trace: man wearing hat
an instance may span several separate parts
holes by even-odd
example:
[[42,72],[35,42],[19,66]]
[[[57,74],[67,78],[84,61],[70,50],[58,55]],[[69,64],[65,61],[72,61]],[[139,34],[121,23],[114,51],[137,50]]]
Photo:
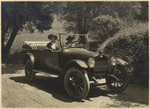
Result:
[[65,43],[66,45],[66,47],[72,47],[73,42],[74,38],[75,37],[70,35],[66,38],[67,42]]
[[57,48],[56,44],[57,36],[52,34],[51,33],[48,37],[48,39],[50,39],[52,41],[48,43],[47,46],[49,48],[53,50],[56,50]]
[[86,43],[85,36],[84,35],[80,35],[77,42],[75,43],[74,44],[75,47],[80,47],[83,48],[81,47],[85,48],[86,47],[85,44]]

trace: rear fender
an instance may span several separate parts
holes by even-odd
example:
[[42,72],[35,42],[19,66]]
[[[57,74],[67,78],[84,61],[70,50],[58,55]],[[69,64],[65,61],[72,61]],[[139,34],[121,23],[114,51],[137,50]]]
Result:
[[24,66],[25,65],[28,59],[29,60],[32,62],[32,66],[34,69],[34,61],[35,63],[34,55],[32,53],[28,53],[24,56],[23,61]]

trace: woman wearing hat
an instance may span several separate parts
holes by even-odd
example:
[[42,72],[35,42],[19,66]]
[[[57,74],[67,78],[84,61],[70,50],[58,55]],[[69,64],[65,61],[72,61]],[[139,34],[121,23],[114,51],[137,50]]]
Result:
[[52,41],[48,43],[47,46],[49,48],[53,50],[56,50],[57,48],[56,44],[57,36],[52,34],[51,33],[48,37],[48,39],[50,39]]
[[75,37],[70,35],[66,38],[67,42],[65,43],[66,45],[66,47],[72,47],[73,42],[74,38]]

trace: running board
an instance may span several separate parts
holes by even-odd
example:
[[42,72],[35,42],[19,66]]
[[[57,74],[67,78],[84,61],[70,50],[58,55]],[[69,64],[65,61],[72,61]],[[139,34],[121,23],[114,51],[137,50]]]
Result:
[[92,77],[92,80],[94,80],[89,83],[94,86],[99,86],[106,85],[106,83],[99,83],[95,77]]
[[106,83],[91,83],[91,85],[96,86],[100,86],[108,84]]
[[45,76],[56,77],[60,76],[58,75],[60,74],[49,73],[51,72],[38,70],[33,70],[34,72],[39,73]]

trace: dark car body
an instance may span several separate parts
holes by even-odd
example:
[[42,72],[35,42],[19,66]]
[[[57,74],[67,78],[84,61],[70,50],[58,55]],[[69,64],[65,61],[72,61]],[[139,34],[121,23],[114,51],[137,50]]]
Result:
[[[33,48],[29,50],[29,53],[33,53],[32,54],[34,57],[34,68],[37,70],[43,69],[48,71],[49,70],[51,69],[63,71],[67,66],[68,62],[72,63],[71,62],[71,60],[73,60],[80,66],[84,68],[88,68],[87,62],[89,58],[94,58],[95,60],[95,66],[92,70],[91,68],[93,74],[95,73],[100,74],[104,72],[106,73],[109,67],[108,66],[109,62],[108,64],[108,57],[105,56],[95,52],[89,51],[85,49],[81,48],[69,48],[57,51],[53,51],[45,49],[41,50],[42,49],[35,49]],[[27,54],[24,58],[24,64],[27,59],[31,54]],[[44,46],[45,44],[42,45],[42,44],[38,46]],[[37,46],[39,45],[35,45],[33,46]]]
[[[117,82],[119,77],[120,76],[116,76],[113,74],[113,70],[114,72],[116,68],[120,68],[123,69],[123,72],[126,72],[124,67],[122,66],[125,64],[123,60],[120,61],[119,59],[107,57],[98,52],[94,52],[84,48],[75,48],[77,47],[69,48],[63,48],[59,50],[53,51],[49,49],[47,49],[47,46],[46,46],[48,42],[43,42],[29,41],[25,41],[22,49],[26,51],[26,54],[23,60],[23,64],[27,66],[26,63],[28,63],[29,60],[33,71],[43,71],[49,73],[53,73],[59,75],[61,75],[64,79],[64,76],[67,74],[65,73],[71,71],[68,69],[73,69],[77,68],[76,71],[80,71],[83,73],[78,73],[82,75],[80,76],[86,76],[82,78],[87,80],[85,82],[87,81],[92,81],[97,82],[95,78],[101,79],[102,78],[106,78],[110,83],[110,80],[116,79]],[[81,99],[86,97],[89,90],[90,89],[85,89],[84,94],[78,97],[77,97],[74,95],[68,94],[70,95],[74,98]],[[116,89],[118,90],[111,88],[115,91],[122,91],[127,88],[127,84],[124,85],[123,88]],[[87,72],[87,76],[81,74],[84,74],[83,72]],[[95,65],[92,68],[90,65],[91,63]],[[69,93],[68,89],[67,92]],[[115,63],[115,65],[112,64]],[[92,61],[89,60],[91,59]],[[89,84],[88,82],[86,83]],[[89,87],[88,85],[86,86]]]

